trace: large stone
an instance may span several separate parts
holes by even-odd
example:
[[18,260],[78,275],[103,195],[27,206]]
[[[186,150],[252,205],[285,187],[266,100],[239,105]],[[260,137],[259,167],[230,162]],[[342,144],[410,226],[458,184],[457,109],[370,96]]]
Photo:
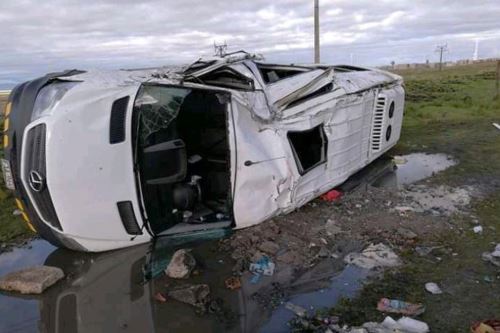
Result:
[[178,279],[185,279],[189,277],[196,265],[196,261],[190,252],[191,251],[186,249],[182,249],[175,252],[173,256],[171,261],[167,267],[165,271],[166,275],[171,278]]
[[202,306],[209,302],[210,290],[209,286],[205,284],[197,284],[199,285],[182,286],[168,292],[168,296],[178,301],[198,307]]
[[48,266],[37,266],[29,268],[23,269],[19,271],[10,273],[0,278],[0,289],[8,291],[15,291],[24,294],[41,294],[46,289],[51,286],[64,277],[64,273],[60,268]]

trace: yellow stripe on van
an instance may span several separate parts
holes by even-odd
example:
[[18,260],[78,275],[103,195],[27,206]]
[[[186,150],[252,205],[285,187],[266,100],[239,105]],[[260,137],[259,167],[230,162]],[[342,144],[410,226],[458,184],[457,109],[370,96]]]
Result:
[[5,107],[4,110],[4,116],[7,117],[10,115],[11,110],[11,106],[12,106],[11,102],[8,102]]
[[18,199],[17,198],[15,199],[16,205],[17,206],[19,210],[24,211],[24,208],[22,202]]
[[31,223],[29,219],[29,218],[25,212],[23,212],[21,213],[23,218],[27,224],[29,229],[34,232],[36,233],[36,230]]
[[7,132],[9,128],[10,123],[9,118],[5,118],[4,123],[4,132]]

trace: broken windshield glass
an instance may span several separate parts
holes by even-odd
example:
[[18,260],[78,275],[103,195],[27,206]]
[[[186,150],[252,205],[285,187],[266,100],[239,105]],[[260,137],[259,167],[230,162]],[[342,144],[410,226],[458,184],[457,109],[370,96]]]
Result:
[[144,85],[140,90],[137,98],[135,102],[135,107],[140,115],[140,142],[143,146],[147,143],[149,136],[163,129],[167,129],[171,122],[178,116],[179,110],[185,98],[191,91],[190,89],[175,87],[170,87],[150,85]]

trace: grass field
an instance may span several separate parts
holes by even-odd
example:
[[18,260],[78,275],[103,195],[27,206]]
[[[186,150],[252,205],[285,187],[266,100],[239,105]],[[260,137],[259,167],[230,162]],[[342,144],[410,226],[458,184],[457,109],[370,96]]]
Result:
[[[449,154],[458,160],[459,164],[433,177],[432,183],[457,186],[470,185],[481,188],[484,193],[483,197],[473,202],[472,213],[477,216],[484,229],[483,235],[479,236],[472,232],[472,222],[469,228],[453,232],[434,240],[448,250],[436,253],[441,259],[439,263],[426,257],[420,257],[411,251],[403,254],[406,263],[402,269],[389,272],[383,277],[364,288],[358,298],[344,301],[331,311],[350,324],[359,324],[371,320],[380,321],[385,317],[374,308],[380,297],[386,297],[424,303],[427,309],[419,319],[426,321],[434,332],[467,332],[474,321],[500,317],[500,269],[481,260],[481,253],[493,250],[496,243],[500,243],[500,131],[492,126],[492,122],[500,122],[500,101],[495,98],[495,62],[466,66],[447,68],[440,72],[436,70],[404,71],[398,73],[405,78],[407,101],[402,136],[393,153],[404,154],[415,152],[437,152]],[[445,294],[437,296],[424,292],[423,284],[430,281],[446,286]],[[456,216],[456,220],[464,218],[465,225],[471,222],[469,216]]]
[[[12,192],[6,189],[4,185],[3,174],[0,178],[0,243],[16,243],[34,235],[30,231],[21,217],[13,214],[16,208]],[[2,115],[0,118],[2,124],[3,122],[3,112],[8,96],[0,93],[0,110],[2,111]],[[0,157],[3,157],[3,151],[0,149]]]

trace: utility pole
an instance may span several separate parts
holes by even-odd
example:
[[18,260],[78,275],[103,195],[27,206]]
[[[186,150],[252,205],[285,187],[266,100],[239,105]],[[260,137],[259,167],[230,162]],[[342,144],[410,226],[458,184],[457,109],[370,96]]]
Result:
[[319,18],[319,0],[314,0],[314,61],[316,64],[320,63],[320,39]]
[[448,51],[447,44],[443,44],[445,45],[438,45],[435,52],[439,52],[440,53],[439,68],[440,72],[442,70],[443,54],[443,53]]
[[495,99],[498,100],[500,99],[500,60],[497,60],[496,75],[496,94]]

